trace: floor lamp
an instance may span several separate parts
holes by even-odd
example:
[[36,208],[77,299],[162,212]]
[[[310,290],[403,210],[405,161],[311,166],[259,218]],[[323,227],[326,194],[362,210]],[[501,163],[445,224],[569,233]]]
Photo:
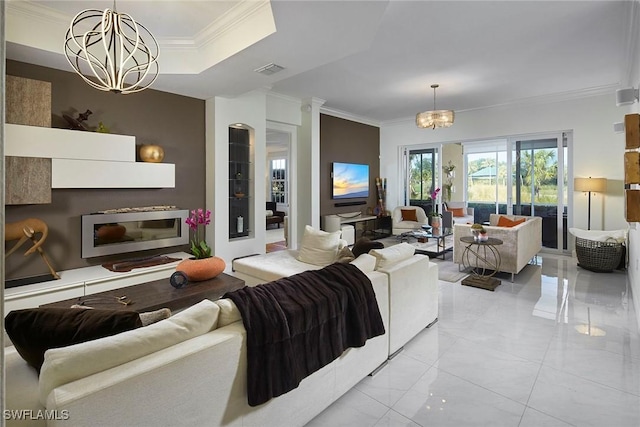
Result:
[[588,230],[590,230],[591,206],[591,192],[605,192],[606,188],[606,178],[594,178],[590,177],[588,178],[574,178],[574,191],[587,192],[588,194]]

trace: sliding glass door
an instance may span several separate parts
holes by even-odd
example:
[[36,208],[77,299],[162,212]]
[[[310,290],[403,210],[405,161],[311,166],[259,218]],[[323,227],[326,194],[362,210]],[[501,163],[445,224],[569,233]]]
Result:
[[424,149],[410,150],[408,154],[407,194],[409,201],[409,205],[416,206],[421,206],[427,214],[433,211],[433,201],[431,197],[432,193],[437,186],[438,179],[438,150],[434,148]]
[[567,249],[568,183],[568,146],[571,132],[530,135],[486,141],[464,143],[466,187],[466,199],[469,206],[475,208],[475,220],[480,223],[487,222],[491,213],[537,216],[543,218],[542,242],[544,247],[559,252]]
[[508,182],[507,141],[502,139],[464,144],[464,151],[466,155],[466,199],[469,206],[474,208],[475,220],[480,223],[488,222],[490,213],[507,213]]
[[509,143],[511,150],[511,160],[513,171],[513,192],[511,200],[512,212],[517,215],[529,215],[542,217],[542,241],[544,247],[560,251],[567,249],[568,182],[568,139],[570,135],[563,133],[558,134],[538,135],[534,137],[510,138]]

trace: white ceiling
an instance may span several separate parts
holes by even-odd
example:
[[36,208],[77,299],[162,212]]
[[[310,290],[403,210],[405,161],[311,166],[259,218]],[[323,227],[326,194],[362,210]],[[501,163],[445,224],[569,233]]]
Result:
[[[308,1],[174,1],[118,0],[116,9],[130,14],[157,37],[161,46],[161,74],[152,88],[204,99],[217,95],[230,96],[265,87],[282,94],[300,98],[314,97],[326,100],[324,107],[380,122],[405,119],[433,107],[432,83],[438,83],[437,107],[462,111],[501,105],[555,100],[604,93],[614,93],[616,89],[629,85],[636,57],[632,59],[637,36],[636,3],[632,1]],[[113,1],[12,1],[7,2],[7,54],[9,58],[70,71],[61,49],[64,35],[45,31],[58,25],[66,26],[80,9],[112,7]],[[29,36],[13,39],[11,25],[25,10],[29,10],[29,19],[48,23],[29,28]],[[273,61],[286,69],[271,76],[258,75],[253,70]],[[182,47],[198,54],[198,66],[186,67],[188,61],[177,61]],[[59,48],[44,48],[44,38],[59,39]],[[231,36],[240,42],[237,53],[229,49]],[[216,38],[215,50],[203,50],[202,45]],[[252,20],[258,8],[262,11],[260,24]],[[227,39],[218,37],[225,30]],[[246,19],[238,19],[239,10]]]

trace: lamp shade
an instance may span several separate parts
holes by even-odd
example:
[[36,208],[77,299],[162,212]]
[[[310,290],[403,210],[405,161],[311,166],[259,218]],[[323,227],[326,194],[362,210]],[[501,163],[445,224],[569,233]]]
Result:
[[574,191],[587,192],[605,192],[606,190],[607,182],[606,178],[594,178],[591,177],[587,178],[574,178]]

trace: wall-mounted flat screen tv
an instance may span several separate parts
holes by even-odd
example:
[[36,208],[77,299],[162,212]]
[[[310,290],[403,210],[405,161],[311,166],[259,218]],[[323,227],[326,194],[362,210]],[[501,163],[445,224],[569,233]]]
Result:
[[369,196],[369,165],[348,163],[334,162],[332,172],[332,199],[364,198]]

